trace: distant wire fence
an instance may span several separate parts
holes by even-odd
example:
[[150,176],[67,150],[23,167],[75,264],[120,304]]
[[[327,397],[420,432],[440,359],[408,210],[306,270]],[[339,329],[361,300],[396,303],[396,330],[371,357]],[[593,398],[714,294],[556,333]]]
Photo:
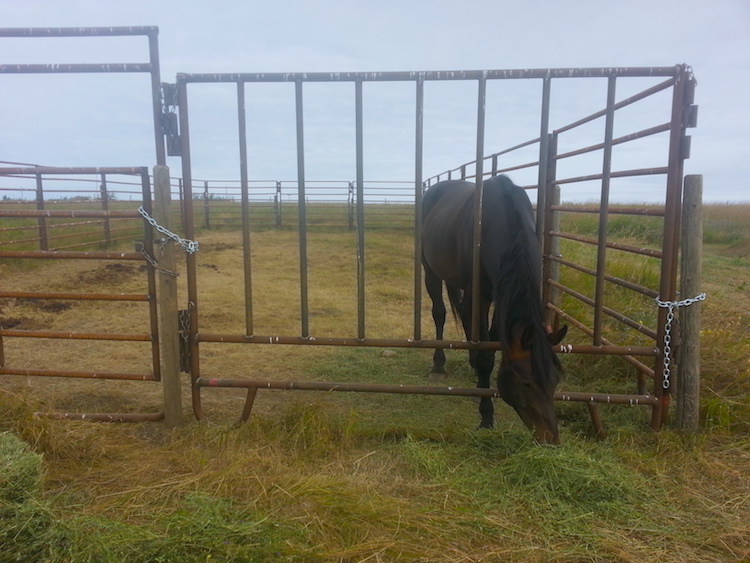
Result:
[[[15,174],[13,168],[0,168],[0,250],[70,250],[90,248],[104,248],[116,243],[141,238],[143,230],[143,224],[132,216],[118,217],[116,212],[137,209],[142,203],[142,186],[137,178],[103,173],[74,178],[67,175],[43,174]],[[297,183],[293,181],[251,181],[248,188],[249,220],[252,230],[299,229],[299,204]],[[306,227],[345,229],[356,230],[356,203],[354,183],[345,181],[314,181],[306,184]],[[242,229],[242,195],[239,181],[206,181],[194,181],[192,190],[194,222],[199,229]],[[365,182],[365,228],[414,228],[414,182]],[[181,228],[183,216],[184,187],[181,179],[171,178],[171,184],[175,225]],[[104,211],[106,216],[86,217],[87,212]],[[70,218],[70,210],[76,210],[76,217]],[[39,211],[47,211],[42,217]]]

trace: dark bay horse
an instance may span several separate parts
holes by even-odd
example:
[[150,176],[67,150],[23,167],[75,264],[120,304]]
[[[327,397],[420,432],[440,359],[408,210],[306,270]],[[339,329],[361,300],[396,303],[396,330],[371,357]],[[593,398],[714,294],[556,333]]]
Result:
[[[481,275],[480,324],[480,341],[500,341],[502,356],[497,383],[500,395],[517,413],[539,442],[559,443],[558,425],[553,402],[553,395],[562,373],[560,362],[550,347],[561,342],[568,328],[564,326],[554,334],[548,334],[544,322],[540,291],[541,283],[541,252],[535,230],[534,212],[526,192],[505,176],[495,176],[483,182],[480,260]],[[467,339],[471,341],[472,281],[472,260],[475,183],[450,179],[427,189],[423,199],[422,254],[426,288],[432,300],[432,314],[435,322],[437,339],[442,339],[446,313],[442,290],[444,282],[454,314],[461,320]],[[495,351],[470,351],[470,362],[478,378],[477,387],[489,388]],[[494,423],[494,407],[491,398],[480,398],[481,428],[491,428]],[[435,349],[432,374],[444,374],[445,354],[443,349]],[[494,304],[491,326],[488,316]]]

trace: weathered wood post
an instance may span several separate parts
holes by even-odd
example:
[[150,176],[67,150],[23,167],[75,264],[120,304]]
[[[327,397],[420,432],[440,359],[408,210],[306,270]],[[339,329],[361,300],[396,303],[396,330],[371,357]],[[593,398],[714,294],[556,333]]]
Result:
[[[179,362],[179,335],[177,281],[175,276],[159,272],[157,291],[159,309],[159,321],[161,369],[164,397],[165,424],[171,428],[183,423]],[[173,229],[172,224],[169,170],[168,166],[158,165],[154,167],[154,217],[158,224],[169,230]],[[161,269],[172,272],[176,271],[176,264],[174,242],[170,241],[163,245],[157,245],[161,248],[156,257]]]
[[[700,327],[701,303],[698,301],[680,309],[680,324],[682,342],[678,354],[677,409],[677,424],[679,429],[688,432],[696,432],[699,428],[700,360]],[[702,204],[703,179],[701,175],[687,175],[684,181],[682,224],[681,299],[689,299],[697,296],[701,291],[702,240],[703,239]]]

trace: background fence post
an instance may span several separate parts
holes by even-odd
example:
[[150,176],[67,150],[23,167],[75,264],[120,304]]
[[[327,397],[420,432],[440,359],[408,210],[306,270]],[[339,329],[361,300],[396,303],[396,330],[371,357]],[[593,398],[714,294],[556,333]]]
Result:
[[204,225],[206,229],[210,228],[210,219],[209,200],[210,198],[208,181],[204,181],[204,193],[203,197],[204,201]]
[[[40,250],[49,250],[49,240],[47,226],[47,222],[45,217],[40,217],[37,219],[38,225],[38,229],[40,241]],[[44,193],[43,188],[42,177],[40,173],[36,173],[36,209],[41,211],[45,209]]]
[[[107,189],[106,173],[101,173],[100,176],[101,183],[100,184],[100,194],[102,210],[106,212],[109,210],[109,201],[110,195]],[[111,243],[111,228],[109,216],[105,216],[103,221],[105,241],[105,244],[108,248]]]
[[[699,428],[700,364],[700,328],[701,302],[696,302],[691,305],[679,309],[682,342],[678,352],[677,411],[677,424],[679,429],[688,432],[696,432]],[[703,179],[701,175],[687,175],[684,182],[682,222],[681,300],[696,297],[701,291],[702,241],[703,237],[702,206]]]
[[[161,374],[163,386],[165,422],[166,426],[175,427],[182,423],[182,405],[179,364],[179,332],[177,288],[177,277],[160,272],[158,279],[159,326],[161,353]],[[169,230],[172,230],[172,216],[170,210],[171,200],[169,170],[168,166],[158,165],[154,167],[154,217],[158,224]],[[158,245],[160,249],[156,257],[161,269],[171,271],[176,271],[176,264],[174,242]]]

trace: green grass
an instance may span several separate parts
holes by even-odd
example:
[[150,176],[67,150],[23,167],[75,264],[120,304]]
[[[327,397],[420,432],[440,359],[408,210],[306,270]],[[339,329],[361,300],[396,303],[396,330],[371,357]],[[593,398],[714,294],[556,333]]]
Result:
[[[497,429],[477,431],[477,404],[470,399],[337,393],[260,391],[250,423],[240,425],[190,422],[172,431],[158,424],[102,425],[50,420],[32,414],[55,405],[63,383],[42,381],[41,392],[24,378],[0,380],[0,430],[20,437],[40,480],[14,488],[30,503],[0,513],[0,522],[28,523],[0,549],[0,561],[91,562],[295,561],[309,562],[681,561],[712,562],[750,559],[750,422],[750,304],[746,225],[750,223],[747,206],[707,209],[706,229],[716,229],[705,249],[704,286],[710,297],[703,303],[701,431],[694,435],[677,433],[670,424],[658,434],[648,430],[649,411],[641,407],[601,405],[608,439],[595,440],[584,404],[558,404],[562,446],[538,447],[510,408],[497,401]],[[336,381],[423,384],[431,361],[429,350],[350,348],[254,347],[243,356],[228,345],[204,346],[208,376],[267,372],[272,377]],[[410,232],[377,232],[368,237],[368,311],[394,324],[397,310],[410,317],[410,301],[399,287],[411,285],[408,259],[388,267],[382,256],[398,248],[410,254]],[[563,389],[632,393],[635,370],[616,357],[565,356]],[[215,277],[220,291],[203,301],[204,325],[223,331],[223,313],[211,316],[228,292],[226,273],[235,257],[226,240],[208,235],[200,262],[216,266],[199,270],[202,284]],[[350,233],[315,232],[311,257],[313,280],[327,263],[344,272],[353,247]],[[286,269],[282,257],[295,254],[294,235],[269,232],[258,235],[258,272]],[[612,254],[612,271],[649,286],[654,282],[652,260]],[[209,417],[224,409],[232,421],[241,411],[242,393],[206,389]],[[447,385],[471,386],[474,381],[464,351],[449,351]],[[634,316],[653,314],[653,304],[608,287],[608,298]],[[97,382],[76,400],[117,402],[119,396],[107,382]],[[312,296],[322,332],[336,319],[324,295]],[[649,233],[638,224],[618,226],[626,239],[648,244]],[[572,244],[562,252],[582,263],[591,260],[590,247]],[[592,281],[586,274],[563,272],[566,281],[589,292]],[[121,399],[126,404],[150,403],[137,389]],[[733,219],[738,224],[713,227],[712,217]],[[572,301],[567,306],[584,318],[587,308]],[[280,321],[269,303],[268,326]],[[75,406],[74,391],[58,401]],[[590,226],[568,226],[592,237]],[[574,331],[570,339],[587,340]]]

